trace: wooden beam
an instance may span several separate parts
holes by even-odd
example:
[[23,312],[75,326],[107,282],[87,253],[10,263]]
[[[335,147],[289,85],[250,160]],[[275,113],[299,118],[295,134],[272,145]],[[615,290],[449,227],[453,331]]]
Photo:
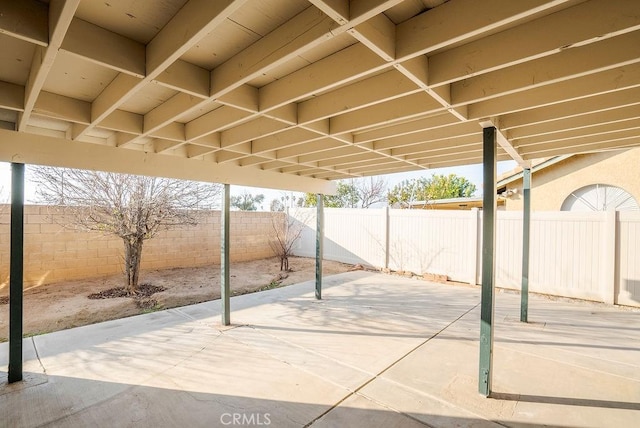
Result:
[[254,120],[237,126],[221,132],[222,148],[228,148],[232,146],[251,141],[252,139],[274,134],[290,127],[290,125],[264,117],[260,117]]
[[382,139],[373,143],[373,149],[378,150],[391,149],[411,145],[420,144],[424,142],[436,141],[453,137],[472,135],[479,136],[478,127],[477,122],[467,122],[433,129],[428,129],[408,134]]
[[499,115],[557,103],[562,103],[574,99],[585,98],[595,95],[618,91],[629,88],[640,86],[640,64],[634,64],[566,81],[532,89],[519,93],[506,95],[469,105],[469,118],[479,119],[487,117],[494,117]]
[[429,57],[430,71],[430,84],[437,85],[448,83],[522,63],[557,53],[564,49],[600,40],[637,29],[640,24],[640,3],[623,0],[613,0],[608,2],[596,1],[582,2],[576,5],[457,47],[445,50]]
[[233,182],[234,184],[297,191],[330,193],[335,192],[335,184],[324,180],[317,180],[301,177],[291,180],[290,176],[274,172],[243,168],[230,165],[218,165],[212,162],[162,155],[143,151],[122,149],[110,146],[72,141],[64,139],[11,131],[0,130],[0,161],[11,161],[29,164],[46,165],[97,170],[202,181],[206,182],[225,183]]
[[125,132],[131,134],[139,134],[142,132],[143,124],[143,116],[141,115],[121,110],[116,110],[101,122],[100,127],[116,131]]
[[166,87],[177,90],[202,99],[207,99],[209,92],[209,72],[205,69],[182,60],[178,60],[157,76],[155,81]]
[[314,7],[310,7],[290,20],[216,68],[211,73],[211,97],[215,98],[234,89],[258,76],[267,68],[273,67],[283,63],[332,37],[331,31],[338,26],[333,20]]
[[521,0],[513,2],[480,2],[473,0],[460,0],[445,3],[400,24],[396,28],[396,59],[405,59],[429,53],[445,47],[465,41],[485,32],[497,30],[510,24],[552,8],[567,2],[568,0],[549,1],[545,0]]
[[32,112],[44,116],[81,124],[86,124],[90,123],[91,115],[91,104],[87,102],[44,91],[41,91],[33,107]]
[[559,53],[478,76],[451,84],[451,96],[454,104],[466,104],[480,101],[503,95],[515,93],[534,88],[600,72],[640,62],[640,32],[635,32],[619,36],[595,43],[563,50]]
[[383,14],[379,14],[352,29],[348,31],[351,35],[387,62],[392,62],[395,58],[395,48],[396,42],[395,35],[396,27],[394,23]]
[[73,18],[60,49],[89,61],[114,70],[140,78],[145,77],[145,45],[78,18]]
[[[144,79],[126,78],[121,74],[102,92],[92,107],[92,122],[90,126],[78,132],[74,139],[80,138],[84,135],[94,126],[133,96],[141,89],[157,77],[199,41],[225,20],[247,0],[223,0],[212,2],[208,0],[191,0],[183,6],[149,43],[146,48],[146,75]],[[145,116],[145,133],[149,134],[166,125],[177,115],[176,108],[181,108],[181,113],[190,108],[194,108],[207,101],[191,98],[191,105],[187,107],[182,96],[178,100],[173,97],[163,105],[158,107],[149,113],[149,117]]]
[[305,142],[317,140],[325,137],[315,132],[304,129],[302,128],[296,127],[294,128],[286,129],[281,132],[275,133],[271,135],[257,138],[252,141],[252,153],[259,154],[263,152],[285,148],[305,143]]
[[322,11],[322,12],[341,25],[346,24],[349,20],[349,0],[309,0],[313,5]]
[[512,113],[501,116],[501,124],[505,130],[526,126],[533,124],[543,124],[566,118],[575,117],[591,113],[607,111],[627,106],[637,105],[640,104],[640,87],[632,87],[621,91],[611,92],[573,100],[546,106],[542,106],[524,111]]
[[260,110],[262,111],[298,100],[319,92],[325,91],[344,84],[379,69],[386,67],[386,63],[364,46],[360,44],[355,44],[307,66],[283,78],[264,86],[260,90]]
[[330,129],[332,134],[341,134],[347,132],[354,132],[374,125],[378,126],[386,124],[391,124],[443,110],[442,106],[431,97],[425,93],[421,92],[376,105],[330,118]]
[[[60,47],[70,25],[80,0],[71,0],[69,1],[57,0],[50,1],[48,19],[49,25],[49,38],[47,47],[37,46],[34,53],[30,70],[29,76],[26,82],[24,100],[24,111],[19,115],[18,131],[24,131],[26,127],[37,99],[58,53]],[[26,4],[32,4],[28,0]]]
[[550,122],[536,123],[528,126],[524,126],[507,131],[507,136],[510,140],[514,141],[520,138],[539,136],[567,130],[590,128],[604,124],[609,124],[624,122],[640,117],[640,104],[639,104],[614,109],[584,114],[567,118],[562,118]]
[[564,146],[576,140],[585,141],[591,141],[598,138],[606,139],[613,133],[624,133],[628,136],[628,131],[635,132],[640,136],[640,117],[631,119],[620,122],[606,123],[596,123],[587,128],[581,128],[565,130],[534,136],[525,137],[513,140],[514,145],[518,146],[554,142]]
[[448,113],[441,113],[427,117],[416,119],[402,123],[359,132],[354,134],[354,143],[356,144],[369,142],[397,136],[400,136],[422,131],[428,129],[433,129],[459,123],[458,119]]
[[[339,114],[342,114],[421,91],[418,87],[395,70],[389,71],[335,90],[299,103],[298,108],[298,118],[300,123],[312,122]],[[372,87],[377,89],[372,92]]]
[[187,140],[193,140],[224,129],[228,127],[232,127],[244,122],[253,116],[252,114],[246,111],[227,106],[222,106],[214,110],[203,115],[198,118],[187,123],[185,127]]
[[16,111],[23,111],[24,107],[24,93],[25,89],[24,86],[14,84],[6,82],[0,81],[0,108]]

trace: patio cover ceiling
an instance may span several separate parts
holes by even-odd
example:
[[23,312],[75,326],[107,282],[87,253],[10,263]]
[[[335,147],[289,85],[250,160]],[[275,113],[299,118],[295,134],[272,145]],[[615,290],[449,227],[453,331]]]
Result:
[[534,158],[639,145],[640,141],[640,2],[636,0],[485,0],[137,0],[0,0],[0,160],[87,168],[328,193],[334,188],[330,180],[482,162],[482,125],[493,124],[499,130],[499,161],[513,158],[523,164]]

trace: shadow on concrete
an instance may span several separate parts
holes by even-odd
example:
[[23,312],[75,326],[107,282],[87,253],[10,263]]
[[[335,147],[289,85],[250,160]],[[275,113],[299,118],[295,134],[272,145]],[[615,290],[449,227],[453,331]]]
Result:
[[[16,394],[31,394],[28,386],[0,385],[0,408],[4,408],[2,424],[7,427],[62,426],[127,426],[150,427],[186,426],[193,427],[255,427],[259,426],[290,427],[423,427],[515,426],[525,428],[539,425],[503,420],[490,421],[482,418],[462,417],[424,413],[405,414],[382,407],[362,396],[356,395],[334,404],[306,403],[251,397],[210,393],[179,387],[163,387],[110,382],[78,378],[26,373],[27,377],[36,378],[47,377],[44,383],[40,378],[38,400],[32,403],[34,407],[25,408],[13,401]],[[540,397],[543,402],[554,403],[555,397]],[[517,395],[505,394],[505,399],[516,399]],[[574,399],[563,399],[568,404],[573,404]]]
[[640,410],[640,403],[634,402],[628,402],[588,399],[583,399],[572,397],[556,397],[550,396],[528,395],[510,393],[492,392],[491,398],[501,400],[524,402],[539,403],[563,405],[575,406],[592,407],[608,408],[632,410]]

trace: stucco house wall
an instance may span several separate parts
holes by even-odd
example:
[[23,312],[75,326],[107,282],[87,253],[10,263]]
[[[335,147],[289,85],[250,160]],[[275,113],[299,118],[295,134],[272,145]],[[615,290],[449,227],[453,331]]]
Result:
[[[588,154],[574,155],[562,161],[532,173],[531,208],[535,211],[559,211],[566,198],[574,191],[588,185],[595,184],[606,184],[616,186],[625,190],[640,202],[640,148],[619,151],[611,151]],[[506,185],[506,189],[518,189],[515,193],[507,198],[505,204],[506,210],[522,210],[522,188],[523,184],[522,177]]]

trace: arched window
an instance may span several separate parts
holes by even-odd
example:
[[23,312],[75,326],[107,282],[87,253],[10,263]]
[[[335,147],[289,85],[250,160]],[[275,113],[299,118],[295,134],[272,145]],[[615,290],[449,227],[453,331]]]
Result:
[[640,207],[635,198],[623,189],[618,187],[604,184],[593,184],[581,188],[571,193],[564,201],[561,208],[562,211],[606,211],[612,209],[619,211],[634,210],[640,210]]

